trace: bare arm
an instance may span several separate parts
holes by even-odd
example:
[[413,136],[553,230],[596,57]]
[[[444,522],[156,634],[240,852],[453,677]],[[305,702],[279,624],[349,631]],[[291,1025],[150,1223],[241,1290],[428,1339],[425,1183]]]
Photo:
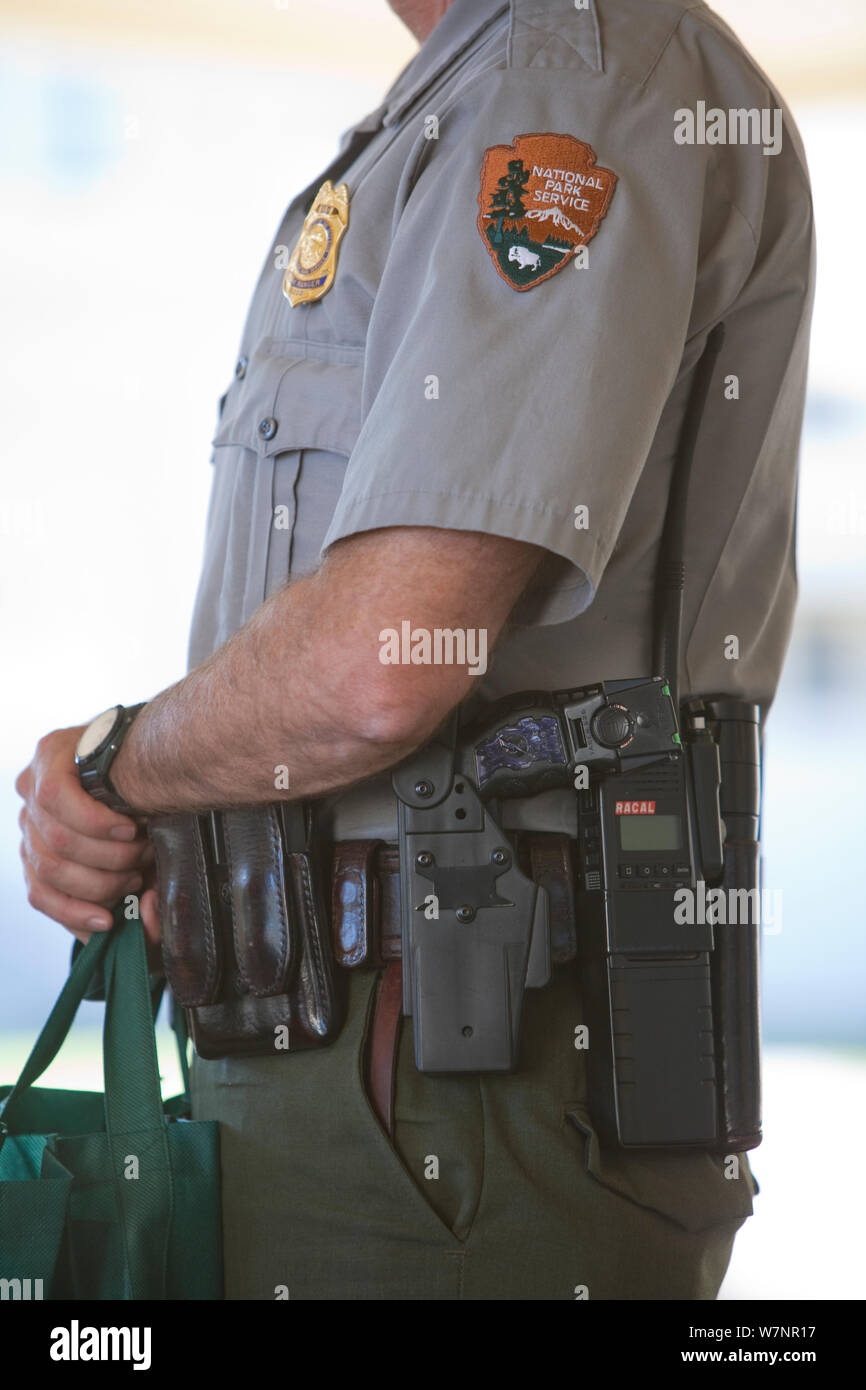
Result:
[[386,769],[422,743],[474,684],[469,664],[383,664],[381,633],[409,621],[412,629],[482,630],[490,648],[544,553],[536,546],[482,534],[411,527],[364,533],[335,546],[318,572],[275,593],[225,645],[187,677],[155,698],[140,715],[112,769],[112,780],[129,804],[144,812],[191,810],[318,795]]
[[[394,764],[424,741],[471,688],[474,680],[467,665],[382,664],[380,635],[384,629],[471,629],[485,633],[488,653],[518,597],[530,580],[544,552],[532,545],[476,533],[427,528],[396,528],[361,534],[335,546],[317,573],[276,593],[211,659],[151,701],[139,716],[112,768],[111,779],[131,806],[142,812],[197,809],[312,796],[364,779]],[[80,788],[72,759],[80,727],[47,734],[15,784],[22,798],[22,856],[30,903],[81,937],[111,926],[110,907],[124,895],[148,887],[140,902],[150,940],[158,941],[159,926],[152,884],[152,852],[143,831],[130,819],[96,803]],[[281,766],[288,770],[288,787],[275,774]]]

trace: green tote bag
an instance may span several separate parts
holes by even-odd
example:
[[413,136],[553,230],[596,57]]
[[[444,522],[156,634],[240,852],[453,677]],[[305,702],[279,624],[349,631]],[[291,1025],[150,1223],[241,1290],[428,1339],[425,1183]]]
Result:
[[[190,1121],[187,1094],[162,1103],[143,930],[138,919],[125,921],[119,913],[113,930],[95,934],[79,955],[15,1086],[0,1088],[0,1277],[3,1297],[104,1300],[206,1300],[223,1298],[220,1214],[218,1124]],[[101,965],[105,978],[104,1094],[33,1087],[63,1045],[79,1005]]]

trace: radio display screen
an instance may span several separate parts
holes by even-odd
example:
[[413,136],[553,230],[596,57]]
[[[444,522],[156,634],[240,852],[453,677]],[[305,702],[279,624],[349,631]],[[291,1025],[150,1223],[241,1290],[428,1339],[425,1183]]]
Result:
[[679,816],[670,814],[630,814],[617,816],[621,848],[625,852],[643,852],[677,850],[681,848],[681,820]]

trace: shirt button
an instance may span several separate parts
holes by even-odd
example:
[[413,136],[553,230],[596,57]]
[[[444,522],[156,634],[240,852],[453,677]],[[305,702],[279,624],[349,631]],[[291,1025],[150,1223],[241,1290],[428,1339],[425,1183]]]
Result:
[[248,364],[248,359],[245,355],[237,361],[235,368],[235,375],[238,380],[242,379],[245,377]]
[[277,420],[273,417],[266,417],[259,422],[258,429],[258,434],[265,440],[271,440],[277,432],[278,426]]

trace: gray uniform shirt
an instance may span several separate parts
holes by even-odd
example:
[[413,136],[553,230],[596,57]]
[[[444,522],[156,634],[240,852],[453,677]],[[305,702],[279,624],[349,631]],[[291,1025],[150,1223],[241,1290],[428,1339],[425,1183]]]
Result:
[[[548,0],[456,0],[377,110],[344,135],[337,158],[288,206],[254,293],[233,381],[221,404],[204,560],[192,627],[190,665],[206,659],[279,585],[313,570],[333,541],[376,527],[415,525],[482,531],[535,543],[549,554],[476,688],[485,697],[651,673],[651,595],[670,476],[688,391],[709,330],[723,319],[727,334],[701,430],[690,492],[681,681],[683,693],[731,692],[769,704],[779,678],[795,601],[794,536],[797,456],[803,406],[814,257],[809,185],[800,137],[781,99],[726,25],[702,3],[678,0]],[[545,132],[584,141],[618,182],[587,254],[522,293],[499,274],[476,223],[484,151]],[[295,245],[308,206],[325,178],[348,184],[350,211],[334,284],[320,300],[291,307],[282,290],[285,250]],[[333,838],[395,834],[396,803],[386,774],[323,803]],[[562,792],[510,804],[509,823],[574,832],[574,799]]]

